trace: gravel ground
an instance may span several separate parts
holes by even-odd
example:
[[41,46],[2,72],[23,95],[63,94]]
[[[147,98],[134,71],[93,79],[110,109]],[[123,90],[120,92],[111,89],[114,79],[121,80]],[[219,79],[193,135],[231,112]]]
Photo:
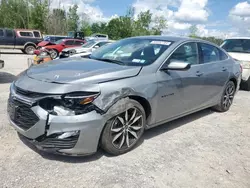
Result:
[[6,103],[9,91],[9,85],[16,78],[15,76],[27,68],[27,58],[31,56],[21,54],[13,54],[14,51],[8,51],[8,54],[2,54],[1,58],[5,60],[6,67],[0,70],[0,182],[0,187],[25,187],[29,188],[36,187],[108,187],[112,188],[129,187],[133,188],[140,187],[146,188],[150,187],[193,188],[216,188],[250,188],[250,119],[249,115],[250,107],[250,92],[239,91],[236,97],[233,105],[230,111],[226,113],[215,113],[209,110],[205,110],[170,123],[152,129],[146,132],[142,143],[132,151],[121,156],[115,157],[108,156],[102,150],[92,156],[79,158],[58,156],[40,153],[29,147],[19,139],[14,129],[9,125],[6,114]]

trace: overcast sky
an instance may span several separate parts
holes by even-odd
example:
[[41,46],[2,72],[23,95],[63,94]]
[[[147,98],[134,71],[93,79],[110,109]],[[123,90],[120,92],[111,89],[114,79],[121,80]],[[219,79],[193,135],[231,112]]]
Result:
[[81,15],[84,13],[90,16],[91,22],[100,21],[106,21],[118,15],[124,15],[129,6],[134,6],[136,14],[142,11],[150,10],[154,16],[163,16],[166,18],[168,25],[168,29],[165,33],[184,35],[189,33],[189,29],[192,24],[197,24],[199,35],[206,36],[216,36],[220,37],[233,36],[250,36],[250,0],[241,1],[239,0],[53,0],[53,7],[63,6],[66,8],[74,3],[79,4],[79,14]]

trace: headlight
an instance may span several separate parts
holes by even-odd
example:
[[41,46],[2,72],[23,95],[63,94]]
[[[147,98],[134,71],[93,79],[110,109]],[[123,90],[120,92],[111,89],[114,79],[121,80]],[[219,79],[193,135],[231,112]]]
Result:
[[84,94],[80,93],[74,93],[68,94],[62,97],[62,98],[64,102],[65,107],[70,107],[75,106],[84,105],[88,104],[92,102],[98,97],[99,93],[89,92]]
[[240,65],[241,64],[243,69],[250,69],[250,61],[240,61]]

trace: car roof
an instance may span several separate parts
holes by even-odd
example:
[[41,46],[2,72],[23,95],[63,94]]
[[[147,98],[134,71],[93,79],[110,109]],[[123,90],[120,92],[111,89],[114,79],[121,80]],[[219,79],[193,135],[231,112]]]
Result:
[[229,37],[231,38],[227,38],[224,40],[233,39],[250,39],[250,37]]
[[161,35],[161,36],[159,35],[157,36],[143,36],[131,37],[134,38],[148,39],[155,40],[163,40],[176,42],[184,40],[188,40],[192,39],[193,40],[197,40],[201,41],[201,40],[193,38],[186,37],[174,36],[169,36],[165,35],[167,36]]

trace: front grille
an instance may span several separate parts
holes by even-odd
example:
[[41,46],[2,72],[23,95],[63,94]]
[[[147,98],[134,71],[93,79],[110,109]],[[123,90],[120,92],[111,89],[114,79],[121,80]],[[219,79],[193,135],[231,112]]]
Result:
[[29,91],[21,89],[22,88],[16,87],[15,88],[17,94],[31,98],[36,98],[45,96],[47,94],[43,94]]
[[54,134],[49,137],[46,138],[41,141],[38,141],[37,144],[38,145],[45,149],[69,149],[73,148],[76,144],[79,137],[79,134],[77,134],[77,135],[62,139],[59,139],[57,138],[58,134]]
[[31,110],[30,106],[16,100],[14,100],[10,98],[8,101],[8,113],[10,118],[16,125],[25,130],[27,130],[29,129],[36,124],[39,120],[39,119],[35,113]]

